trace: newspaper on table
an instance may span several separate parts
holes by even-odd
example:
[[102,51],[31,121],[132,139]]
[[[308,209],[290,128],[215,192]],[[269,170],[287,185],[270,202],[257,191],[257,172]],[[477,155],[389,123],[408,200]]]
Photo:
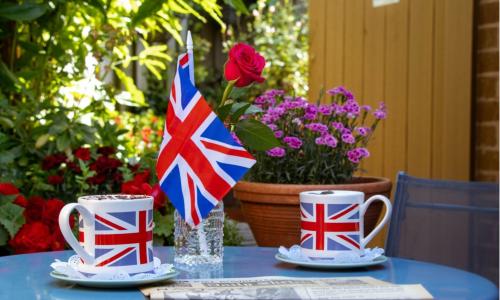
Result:
[[397,285],[375,279],[371,277],[347,277],[325,278],[311,278],[277,277],[272,276],[268,277],[233,278],[190,280],[176,280],[166,285],[141,288],[142,293],[152,299],[301,299],[421,299],[433,299],[432,295],[421,285],[417,284],[407,285]]

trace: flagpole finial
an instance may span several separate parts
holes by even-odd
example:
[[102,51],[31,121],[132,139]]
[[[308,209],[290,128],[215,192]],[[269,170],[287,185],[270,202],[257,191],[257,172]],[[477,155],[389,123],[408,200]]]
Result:
[[192,52],[193,48],[193,43],[191,35],[191,33],[188,29],[186,41],[186,47],[188,51],[188,52]]
[[186,41],[186,47],[189,58],[189,66],[190,76],[190,80],[193,85],[195,84],[194,73],[194,62],[193,47],[193,43],[191,35],[191,33],[188,29]]

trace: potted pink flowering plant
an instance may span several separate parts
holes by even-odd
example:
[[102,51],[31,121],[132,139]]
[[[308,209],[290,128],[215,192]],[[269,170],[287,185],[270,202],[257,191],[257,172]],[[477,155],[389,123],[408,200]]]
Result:
[[[241,201],[243,212],[256,238],[258,244],[262,246],[290,246],[299,242],[300,230],[299,193],[306,190],[335,189],[354,190],[363,191],[368,197],[374,194],[384,194],[389,196],[391,188],[391,181],[385,178],[365,177],[354,177],[355,172],[359,169],[360,162],[370,156],[367,145],[378,125],[387,116],[385,104],[381,102],[378,108],[373,109],[367,105],[360,105],[352,93],[343,87],[338,87],[327,91],[332,103],[317,105],[309,103],[305,98],[288,96],[282,90],[271,90],[256,98],[254,104],[263,111],[256,117],[274,132],[275,137],[281,141],[281,145],[266,151],[253,152],[257,162],[244,181],[240,181],[234,188],[234,196]],[[373,204],[367,212],[365,219],[365,232],[369,232],[374,228],[383,206]]]

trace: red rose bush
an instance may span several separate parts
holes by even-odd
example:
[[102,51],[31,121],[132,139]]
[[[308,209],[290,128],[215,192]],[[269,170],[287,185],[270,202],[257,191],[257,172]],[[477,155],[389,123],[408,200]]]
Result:
[[[65,241],[60,231],[58,223],[58,217],[61,210],[65,204],[62,200],[55,198],[46,200],[38,196],[33,196],[27,199],[21,194],[16,186],[11,183],[0,183],[0,195],[2,199],[1,209],[9,211],[13,218],[9,220],[2,219],[0,227],[7,229],[8,233],[11,237],[7,244],[12,248],[13,252],[18,254],[56,250],[64,250],[66,245]],[[70,225],[74,226],[74,219],[70,218]],[[15,197],[12,202],[4,197]],[[25,223],[21,225],[20,220],[24,219]]]

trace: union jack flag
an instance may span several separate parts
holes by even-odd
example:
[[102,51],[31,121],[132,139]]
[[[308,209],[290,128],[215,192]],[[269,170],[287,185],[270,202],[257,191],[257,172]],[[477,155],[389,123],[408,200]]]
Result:
[[313,203],[307,203],[301,202],[301,247],[306,249],[317,250],[360,250],[360,236],[359,229],[360,225],[359,212],[359,204],[335,204]]
[[[153,261],[152,241],[153,233],[153,215],[152,210],[143,210],[139,211],[113,212],[95,214],[95,265],[100,267],[105,266],[111,267],[116,266],[124,266],[146,264]],[[79,236],[80,243],[83,244],[86,238],[83,231],[80,231]],[[83,221],[80,216],[80,230],[83,228]]]
[[159,153],[156,168],[161,187],[185,221],[192,226],[196,226],[227,193],[255,162],[254,158],[233,138],[222,122],[214,113],[204,98],[190,80],[189,71],[189,54],[183,54],[178,57],[177,69],[171,89],[166,116],[166,121],[163,140]]

